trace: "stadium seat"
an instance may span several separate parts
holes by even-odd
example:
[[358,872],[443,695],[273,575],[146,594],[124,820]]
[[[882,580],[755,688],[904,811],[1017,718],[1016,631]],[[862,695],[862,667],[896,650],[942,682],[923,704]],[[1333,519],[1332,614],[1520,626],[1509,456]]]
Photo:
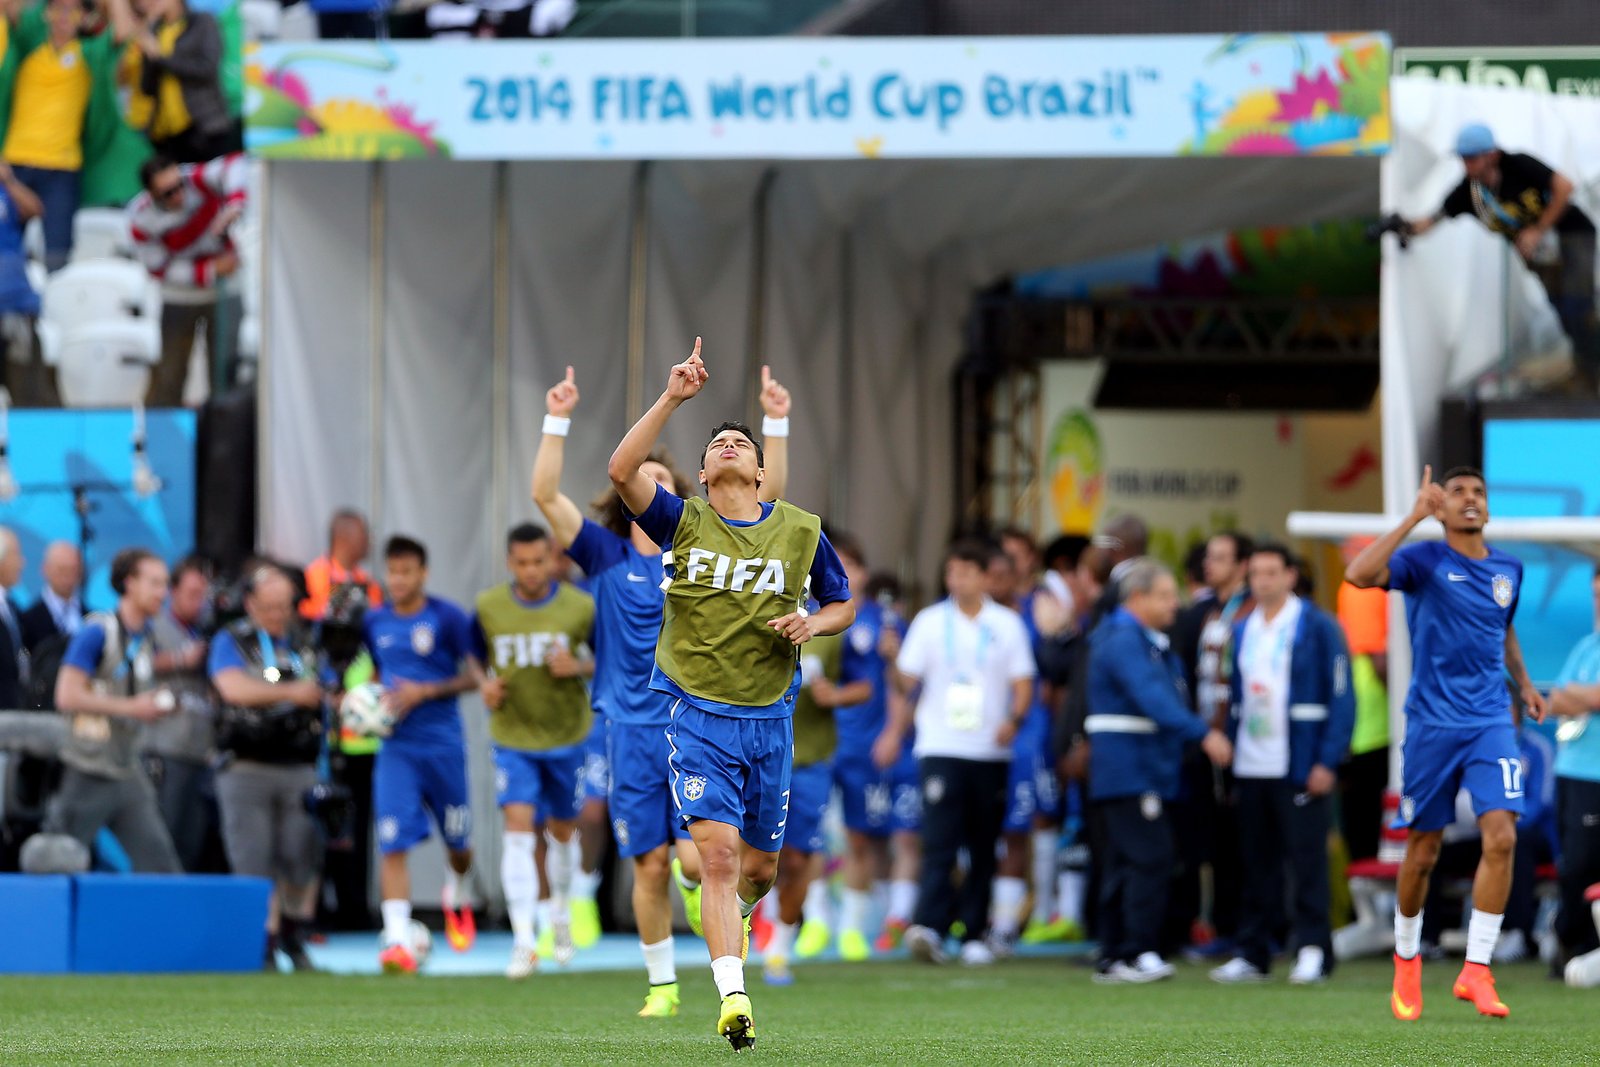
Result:
[[29,260],[42,263],[45,257],[45,243],[42,219],[36,218],[29,220],[24,226],[23,237],[24,253]]
[[67,329],[98,321],[121,319],[143,320],[159,327],[161,302],[159,287],[142,266],[129,260],[100,259],[75,261],[51,276],[43,294],[42,319]]
[[250,41],[270,41],[279,38],[283,14],[283,6],[276,0],[240,0],[239,13],[244,24],[246,39]]
[[93,323],[70,330],[45,356],[56,367],[59,388],[63,403],[69,407],[126,407],[142,401],[147,391],[152,366],[159,361],[160,343],[145,323],[132,320],[114,320]]
[[110,208],[81,208],[74,217],[74,240],[71,258],[73,262],[112,258],[129,258],[132,254],[132,242],[128,218],[123,211]]

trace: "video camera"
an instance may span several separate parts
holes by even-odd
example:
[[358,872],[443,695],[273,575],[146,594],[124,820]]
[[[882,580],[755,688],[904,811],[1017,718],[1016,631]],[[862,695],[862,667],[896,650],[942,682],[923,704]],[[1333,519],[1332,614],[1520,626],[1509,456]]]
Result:
[[345,582],[336,586],[330,593],[327,607],[322,618],[317,624],[313,640],[314,645],[333,671],[336,679],[340,680],[362,651],[364,615],[370,606],[364,585],[356,582]]
[[1378,242],[1386,233],[1394,233],[1397,237],[1401,250],[1408,248],[1410,238],[1414,235],[1411,226],[1399,213],[1390,213],[1366,228],[1365,237],[1370,242]]

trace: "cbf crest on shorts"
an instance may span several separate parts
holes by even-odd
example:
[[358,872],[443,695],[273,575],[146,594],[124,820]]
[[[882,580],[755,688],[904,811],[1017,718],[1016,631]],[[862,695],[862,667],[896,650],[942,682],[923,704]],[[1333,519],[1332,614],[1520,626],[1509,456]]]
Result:
[[1496,574],[1492,580],[1492,589],[1495,602],[1502,608],[1509,607],[1513,598],[1513,584],[1510,576],[1503,574]]
[[414,653],[422,658],[431,654],[435,646],[435,635],[432,627],[425,624],[420,624],[413,627],[411,633],[411,643]]
[[693,802],[699,800],[704,793],[707,780],[704,776],[693,775],[685,778],[683,784],[683,794],[686,801]]

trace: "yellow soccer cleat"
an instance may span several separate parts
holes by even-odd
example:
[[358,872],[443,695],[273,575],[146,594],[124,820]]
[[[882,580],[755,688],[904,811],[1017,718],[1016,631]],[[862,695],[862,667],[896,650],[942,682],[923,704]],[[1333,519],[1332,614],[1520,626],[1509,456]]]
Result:
[[538,933],[536,943],[536,951],[538,956],[553,960],[555,954],[556,939],[553,925],[545,925]]
[[744,916],[742,922],[742,937],[740,955],[740,960],[747,960],[749,951],[751,934],[751,920],[750,916]]
[[702,890],[698,884],[691,888],[685,886],[680,859],[674,858],[671,865],[672,878],[682,898],[686,917],[691,930],[697,936],[704,937],[701,912],[701,902]]
[[755,1048],[755,1030],[753,1022],[753,1010],[748,996],[742,992],[723,997],[717,1026],[717,1033],[728,1039],[735,1052]]
[[637,1014],[642,1018],[668,1018],[678,1015],[680,1001],[679,984],[673,983],[649,987],[644,1005]]
[[844,961],[857,962],[867,960],[871,954],[871,949],[864,935],[858,930],[846,930],[841,933],[839,940],[839,955]]
[[825,951],[832,938],[831,930],[827,924],[820,920],[806,920],[802,925],[796,943],[796,957],[802,959],[814,958]]
[[1057,918],[1045,923],[1031,922],[1021,936],[1021,943],[1030,945],[1060,942],[1073,942],[1083,940],[1084,934],[1081,926],[1073,920],[1065,918]]
[[591,898],[575,898],[570,903],[570,926],[573,943],[579,949],[589,948],[598,942],[602,933],[597,902]]

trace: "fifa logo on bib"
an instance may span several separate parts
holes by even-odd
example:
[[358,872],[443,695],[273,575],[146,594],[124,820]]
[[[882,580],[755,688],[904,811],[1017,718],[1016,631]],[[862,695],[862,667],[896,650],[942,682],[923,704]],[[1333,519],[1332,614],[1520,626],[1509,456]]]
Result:
[[1495,602],[1502,608],[1510,606],[1513,598],[1513,587],[1511,578],[1507,575],[1497,573],[1492,580],[1492,589]]
[[749,591],[756,594],[785,592],[784,562],[777,559],[745,558],[735,559],[703,549],[695,548],[689,551],[685,574],[686,580],[691,583],[704,583],[709,572],[709,584],[714,588],[742,592],[749,586]]

